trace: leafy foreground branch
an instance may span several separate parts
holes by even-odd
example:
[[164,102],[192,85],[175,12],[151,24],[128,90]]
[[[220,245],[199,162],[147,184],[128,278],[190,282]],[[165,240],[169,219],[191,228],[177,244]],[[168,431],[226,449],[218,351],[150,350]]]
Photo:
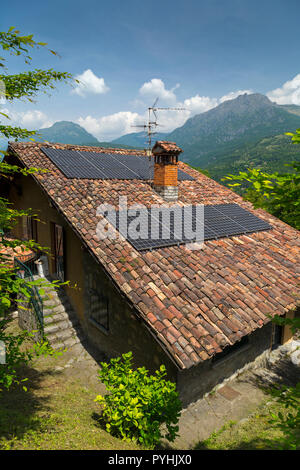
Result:
[[233,189],[240,187],[245,190],[243,197],[253,203],[254,207],[263,209],[295,228],[300,229],[300,162],[294,162],[288,165],[292,167],[294,171],[293,173],[280,174],[278,173],[270,174],[266,173],[259,169],[248,169],[247,172],[241,172],[237,175],[230,174],[223,178],[223,181],[238,181],[227,185]]
[[[98,395],[95,400],[102,408],[101,423],[105,425],[106,431],[126,441],[138,442],[146,446],[156,446],[163,437],[170,441],[174,441],[177,435],[179,418],[182,406],[178,396],[175,383],[165,380],[166,372],[165,366],[161,365],[154,375],[148,375],[148,371],[143,367],[133,370],[132,361],[132,353],[128,352],[120,357],[113,359],[108,363],[101,363],[102,368],[99,373],[99,378],[106,386],[109,393],[104,396]],[[161,431],[162,426],[166,428],[165,432]]]
[[[13,262],[14,256],[25,250],[31,250],[46,251],[33,240],[25,241],[16,239],[12,240],[5,237],[24,216],[34,216],[31,210],[21,210],[13,209],[7,199],[0,196],[0,344],[5,353],[5,364],[0,356],[0,389],[10,389],[13,384],[20,384],[18,377],[18,368],[30,363],[35,356],[44,355],[58,355],[52,349],[44,338],[33,346],[29,344],[35,332],[19,331],[14,333],[10,331],[11,318],[10,311],[12,307],[25,308],[19,299],[20,295],[29,306],[31,299],[30,291],[42,286],[42,281],[31,281],[18,277]],[[6,85],[0,87],[0,97],[6,99],[8,103],[20,100],[32,102],[34,98],[41,92],[51,91],[58,82],[65,83],[72,79],[72,75],[66,72],[60,72],[52,69],[46,70],[38,69],[17,74],[9,74],[6,65],[6,58],[1,55],[0,60],[0,83]],[[30,55],[30,51],[46,46],[46,43],[37,42],[33,39],[33,35],[21,35],[19,31],[12,27],[6,32],[0,32],[0,49],[3,53],[23,57],[25,63],[30,64],[32,59]],[[0,137],[22,139],[35,135],[35,131],[11,126],[6,122],[11,118],[6,114],[0,111]],[[0,160],[0,179],[8,179],[15,173],[26,175],[41,171],[36,168],[24,169]],[[57,55],[54,51],[49,50],[52,54]]]
[[[4,389],[9,389],[14,383],[19,385],[27,379],[18,380],[18,370],[20,366],[28,365],[34,358],[41,355],[48,356],[56,356],[61,354],[61,351],[54,351],[42,333],[39,342],[32,344],[32,340],[37,332],[22,331],[14,332],[10,332],[10,325],[13,319],[10,313],[11,309],[15,306],[19,309],[27,310],[28,315],[30,314],[31,296],[31,288],[39,289],[41,294],[43,294],[42,288],[45,281],[44,279],[30,281],[17,276],[17,271],[12,262],[14,254],[18,256],[19,252],[14,251],[18,248],[22,250],[29,249],[39,249],[43,248],[32,240],[27,242],[15,239],[11,240],[5,238],[3,230],[8,230],[12,228],[16,222],[16,220],[28,211],[19,211],[10,209],[3,202],[0,206],[0,246],[1,250],[0,255],[0,343],[4,348],[2,355],[4,354],[4,364],[0,363],[0,392]],[[24,390],[27,388],[23,386]]]
[[[0,83],[4,83],[4,91],[0,86],[0,97],[5,99],[9,103],[19,100],[33,102],[35,97],[41,92],[46,93],[54,89],[57,83],[70,83],[73,77],[70,73],[57,71],[52,69],[46,70],[36,69],[23,72],[16,74],[9,74],[7,70],[5,57],[0,56]],[[0,49],[9,54],[23,57],[27,64],[31,63],[32,58],[29,54],[30,50],[35,50],[46,46],[47,43],[37,42],[33,39],[33,35],[22,36],[18,30],[12,27],[6,32],[0,32]],[[0,136],[7,138],[22,139],[31,138],[37,131],[24,129],[16,126],[10,126],[1,122],[3,119],[10,119],[9,115],[5,114],[4,112],[0,112]],[[55,51],[48,49],[52,54],[57,55]]]
[[300,382],[294,387],[287,387],[285,386],[279,389],[272,389],[271,392],[272,396],[277,398],[278,402],[283,405],[286,410],[286,413],[280,412],[277,414],[271,413],[270,425],[271,424],[281,430],[284,435],[284,439],[278,444],[277,448],[284,450],[295,450],[300,449]]

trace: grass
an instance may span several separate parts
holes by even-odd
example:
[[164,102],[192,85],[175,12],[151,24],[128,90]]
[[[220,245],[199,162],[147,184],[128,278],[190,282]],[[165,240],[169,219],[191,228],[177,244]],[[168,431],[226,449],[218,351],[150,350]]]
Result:
[[[55,366],[61,363],[63,357],[59,359],[39,358],[32,368],[22,369],[22,375],[29,377],[27,393],[19,387],[15,387],[8,392],[3,392],[0,396],[0,449],[44,450],[73,449],[125,450],[142,449],[137,444],[127,443],[113,437],[98,426],[99,406],[93,401],[99,391],[97,382],[83,386],[81,381],[73,377],[67,377],[65,371],[54,371]],[[254,450],[259,449],[273,449],[283,437],[281,431],[273,428],[268,422],[270,409],[274,412],[286,412],[281,405],[273,401],[267,406],[262,406],[249,418],[238,423],[230,422],[214,433],[207,439],[197,444],[194,449],[223,449],[227,450],[234,449]]]
[[37,373],[32,375],[32,371],[27,372],[31,372],[30,383],[27,393],[16,388],[9,392],[4,392],[0,399],[0,449],[29,449],[33,450],[44,449],[48,450],[65,449],[137,449],[139,447],[114,438],[98,426],[97,419],[99,408],[93,401],[97,392],[91,388],[82,387],[76,380],[64,381],[63,374]]
[[270,424],[270,412],[277,414],[279,412],[286,416],[287,411],[282,404],[273,401],[259,407],[249,418],[236,422],[230,421],[217,431],[211,434],[208,439],[200,442],[194,447],[198,450],[269,450],[280,449],[285,436],[281,431]]
[[[68,352],[56,358],[39,358],[29,367],[23,367],[20,371],[20,376],[30,379],[26,383],[27,391],[23,390],[21,386],[0,393],[0,450],[18,449],[23,450],[90,450],[94,449],[103,450],[138,450],[142,448],[135,443],[128,443],[113,437],[100,427],[98,422],[99,414],[99,406],[93,400],[99,393],[103,393],[103,387],[97,379],[97,368],[90,373],[95,373],[95,380],[87,380],[85,363],[66,369],[62,367],[66,362],[68,358]],[[194,449],[222,449],[226,450],[239,449],[252,450],[277,448],[285,435],[269,423],[270,411],[277,414],[278,412],[287,413],[282,404],[273,400],[267,404],[263,404],[248,418],[237,423],[231,421],[214,433],[207,439],[198,443]]]
[[99,408],[93,401],[97,393],[96,387],[84,387],[76,380],[66,380],[63,373],[53,373],[49,371],[39,371],[35,370],[26,370],[29,380],[27,393],[19,388],[15,388],[8,392],[3,392],[0,398],[0,449],[29,449],[33,450],[44,449],[48,450],[65,449],[138,449],[137,445],[127,443],[113,437],[98,426],[97,419]]
[[65,361],[64,354],[57,358],[39,358],[29,367],[23,367],[20,371],[20,377],[29,377],[26,383],[27,391],[23,390],[21,386],[12,387],[9,391],[0,392],[0,450],[7,450],[14,449],[27,450],[88,449],[123,450],[142,449],[137,444],[125,442],[113,437],[100,427],[98,421],[99,406],[94,402],[94,398],[102,391],[100,382],[96,379],[92,381],[86,381],[84,377],[79,375],[85,373],[83,364],[83,371],[76,369],[75,374],[68,374],[67,369],[57,370],[58,366],[62,367]]

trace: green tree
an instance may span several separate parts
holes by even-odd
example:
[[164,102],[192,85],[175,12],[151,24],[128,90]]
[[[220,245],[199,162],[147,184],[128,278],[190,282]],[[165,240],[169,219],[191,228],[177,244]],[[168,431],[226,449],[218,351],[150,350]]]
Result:
[[[293,387],[281,386],[273,387],[270,391],[271,395],[281,404],[285,407],[286,413],[278,412],[280,413],[272,413],[269,421],[271,425],[280,429],[284,437],[277,443],[276,447],[280,449],[295,450],[300,449],[300,381]],[[276,315],[272,320],[277,324],[290,326],[294,334],[300,331],[300,318],[296,317],[292,319],[287,319]]]
[[293,143],[298,144],[300,143],[300,127],[298,130],[297,128],[295,133],[287,132],[285,134],[292,137],[292,139],[291,139]]
[[[240,181],[237,183],[228,184],[231,188],[242,187],[244,190],[244,198],[252,202],[255,208],[262,208],[297,229],[300,229],[300,163],[294,162],[289,164],[295,172],[283,174],[275,173],[271,174],[265,173],[259,169],[248,169],[247,172],[241,172],[237,175],[228,175],[222,180],[229,181]],[[284,438],[277,443],[277,448],[284,449],[300,449],[300,382],[294,387],[276,387],[271,390],[272,395],[288,409],[286,413],[271,414],[270,423],[277,427],[283,432]],[[300,328],[300,321],[299,317],[292,318],[283,318],[277,315],[271,320],[278,325],[289,325],[294,335]],[[286,133],[286,135],[292,136],[293,143],[300,144],[300,129],[297,129],[295,134],[291,133]]]
[[[31,210],[26,211],[16,210],[11,207],[7,199],[0,197],[0,341],[5,344],[6,356],[6,364],[0,364],[0,390],[4,387],[8,389],[13,383],[19,383],[17,372],[18,365],[29,363],[36,355],[54,353],[45,339],[31,347],[25,347],[32,334],[26,331],[15,334],[11,333],[8,328],[11,318],[9,314],[12,304],[15,300],[16,296],[20,294],[30,301],[29,287],[37,284],[37,281],[30,281],[17,277],[15,268],[11,264],[11,255],[6,254],[9,250],[13,253],[18,249],[42,249],[35,241],[8,240],[4,235],[11,230],[23,215],[33,215]],[[17,74],[9,74],[4,57],[0,57],[0,83],[6,85],[1,87],[0,97],[4,98],[9,102],[20,100],[32,102],[39,92],[47,92],[54,88],[56,82],[68,82],[72,77],[69,73],[56,71],[52,69],[46,70],[35,69]],[[41,47],[46,47],[46,43],[36,42],[31,35],[24,36],[12,26],[7,32],[0,32],[0,45],[3,52],[23,57],[26,64],[30,64],[32,60],[29,51]],[[8,122],[9,116],[0,111],[0,137],[17,139],[31,138],[36,132],[18,127],[10,126]],[[27,175],[41,170],[35,168],[23,169],[0,160],[0,178],[9,178],[17,172]],[[55,51],[49,50],[52,54],[56,55]]]
[[300,229],[300,162],[293,162],[288,165],[293,168],[293,172],[281,174],[277,173],[270,174],[266,173],[259,169],[249,169],[236,175],[229,174],[223,178],[223,181],[239,181],[228,185],[228,186],[234,189],[238,187],[243,188],[243,197],[253,203],[255,208],[262,208],[295,228]]

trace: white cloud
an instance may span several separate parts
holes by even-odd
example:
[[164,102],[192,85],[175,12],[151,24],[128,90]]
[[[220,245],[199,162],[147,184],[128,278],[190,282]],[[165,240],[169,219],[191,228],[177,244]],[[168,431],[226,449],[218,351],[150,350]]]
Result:
[[53,124],[43,112],[36,110],[34,111],[29,111],[24,113],[21,117],[21,122],[25,127],[26,128],[30,129],[43,128],[49,127]]
[[200,114],[209,110],[228,100],[234,99],[241,95],[246,94],[250,94],[254,92],[250,90],[239,90],[237,91],[231,92],[225,95],[218,99],[207,96],[202,96],[198,95],[198,94],[190,98],[185,99],[183,103],[179,103],[179,107],[180,106],[184,107],[188,112],[188,116],[186,113],[186,119],[195,115]]
[[176,128],[182,126],[191,115],[191,111],[185,109],[181,111],[165,110],[160,110],[158,116],[158,122],[159,126],[156,129],[157,132],[161,132],[166,133],[170,132]]
[[165,84],[162,80],[157,78],[152,78],[149,82],[145,82],[140,89],[139,92],[142,96],[149,97],[153,98],[153,99],[157,97],[164,101],[168,103],[172,103],[176,102],[176,96],[174,92],[180,85],[176,83],[176,86],[169,90],[165,88]]
[[223,96],[219,99],[219,103],[218,104],[222,103],[228,100],[232,100],[236,98],[241,95],[246,94],[251,94],[254,92],[251,90],[239,90],[237,91],[228,93],[228,94]]
[[[252,92],[249,90],[241,90],[225,95],[220,99],[197,95],[186,99],[182,102],[177,101],[177,98],[174,92],[179,85],[170,90],[166,89],[164,82],[160,79],[153,79],[143,84],[139,91],[142,96],[154,98],[158,97],[163,101],[174,107],[185,108],[181,111],[171,110],[158,110],[158,121],[160,126],[156,128],[156,132],[163,132],[168,133],[184,124],[188,118],[212,109],[222,102],[236,97],[241,94]],[[148,119],[148,113],[139,113],[127,111],[116,113],[102,117],[96,118],[90,115],[86,117],[78,117],[77,122],[89,132],[96,136],[101,141],[109,141],[119,137],[122,135],[140,131],[135,125],[146,123]],[[137,100],[130,104],[140,107],[142,104],[145,109],[146,104]]]
[[122,135],[138,131],[133,126],[140,122],[144,118],[137,113],[135,113],[128,111],[126,112],[120,112],[98,118],[95,118],[91,116],[84,117],[79,117],[77,120],[78,124],[84,128],[91,133],[101,141],[109,141]]
[[300,105],[300,74],[297,74],[293,79],[285,82],[282,87],[273,90],[267,93],[268,98],[272,101],[278,104],[291,104]]
[[190,114],[195,115],[195,114],[199,114],[209,110],[216,106],[217,106],[218,102],[216,98],[212,98],[204,96],[199,96],[198,94],[193,97],[185,99],[183,103],[183,107],[190,111]]
[[88,69],[81,74],[75,77],[79,82],[71,92],[71,93],[76,94],[84,98],[87,94],[103,94],[110,90],[105,83],[104,78],[100,78],[95,75],[92,70]]
[[2,109],[1,112],[8,115],[10,118],[10,120],[6,122],[10,125],[19,126],[26,129],[30,130],[34,130],[42,128],[50,127],[53,123],[46,114],[41,111],[37,110],[23,112],[19,112],[13,111],[9,109]]

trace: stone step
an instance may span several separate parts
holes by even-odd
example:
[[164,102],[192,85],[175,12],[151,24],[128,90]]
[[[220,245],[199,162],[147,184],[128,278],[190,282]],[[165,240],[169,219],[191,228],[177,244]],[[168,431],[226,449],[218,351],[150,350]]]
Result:
[[43,302],[44,312],[44,331],[49,342],[53,349],[58,349],[72,346],[84,340],[84,336],[82,332],[78,318],[71,305],[68,296],[62,288],[56,289],[48,282],[40,287],[41,292],[40,295]]
[[[58,292],[59,289],[56,289],[52,286],[48,284],[40,284],[37,288],[41,290],[46,294],[54,293]],[[45,294],[40,294],[40,295],[44,295]]]
[[62,303],[58,303],[58,304],[52,307],[46,307],[44,310],[44,315],[45,317],[50,316],[52,316],[58,313],[67,313],[71,316],[76,316],[71,306],[69,305],[63,305]]
[[63,319],[63,320],[50,324],[46,324],[44,330],[46,334],[50,333],[61,332],[71,329],[75,326],[71,321],[67,319]]
[[47,338],[53,349],[58,349],[62,347],[69,347],[75,344],[77,344],[81,342],[84,338],[83,334],[82,333],[78,334],[75,330],[69,329],[71,330],[65,330],[63,334],[60,333],[58,334],[53,333],[48,335]]
[[58,295],[57,294],[53,292],[54,293],[49,293],[41,294],[40,292],[40,297],[41,297],[43,301],[54,299],[56,300],[58,299]]
[[43,300],[43,304],[44,308],[49,309],[49,308],[53,308],[61,303],[59,301],[58,299],[49,299],[47,300]]
[[49,297],[64,298],[68,298],[67,294],[64,291],[60,290],[51,290],[42,288],[44,292],[40,293],[40,296],[43,297]]
[[51,343],[52,348],[55,350],[61,349],[66,347],[65,346],[63,343]]
[[80,340],[78,336],[74,337],[66,338],[68,339],[64,340],[64,343],[65,347],[71,347],[75,345],[76,344],[80,343]]
[[52,344],[51,345],[54,350],[69,348],[75,345],[80,343],[80,339],[77,337],[75,338],[71,337],[61,342],[56,342]]
[[73,325],[79,323],[78,319],[74,316],[76,315],[70,315],[66,312],[59,312],[61,313],[56,313],[51,315],[45,316],[44,317],[44,321],[45,325],[49,325],[60,322],[61,321],[67,320],[71,322]]
[[65,292],[61,290],[57,289],[59,290],[43,288],[41,289],[45,292],[40,292],[40,296],[43,297],[55,297],[62,298],[60,297],[67,298],[67,296]]

